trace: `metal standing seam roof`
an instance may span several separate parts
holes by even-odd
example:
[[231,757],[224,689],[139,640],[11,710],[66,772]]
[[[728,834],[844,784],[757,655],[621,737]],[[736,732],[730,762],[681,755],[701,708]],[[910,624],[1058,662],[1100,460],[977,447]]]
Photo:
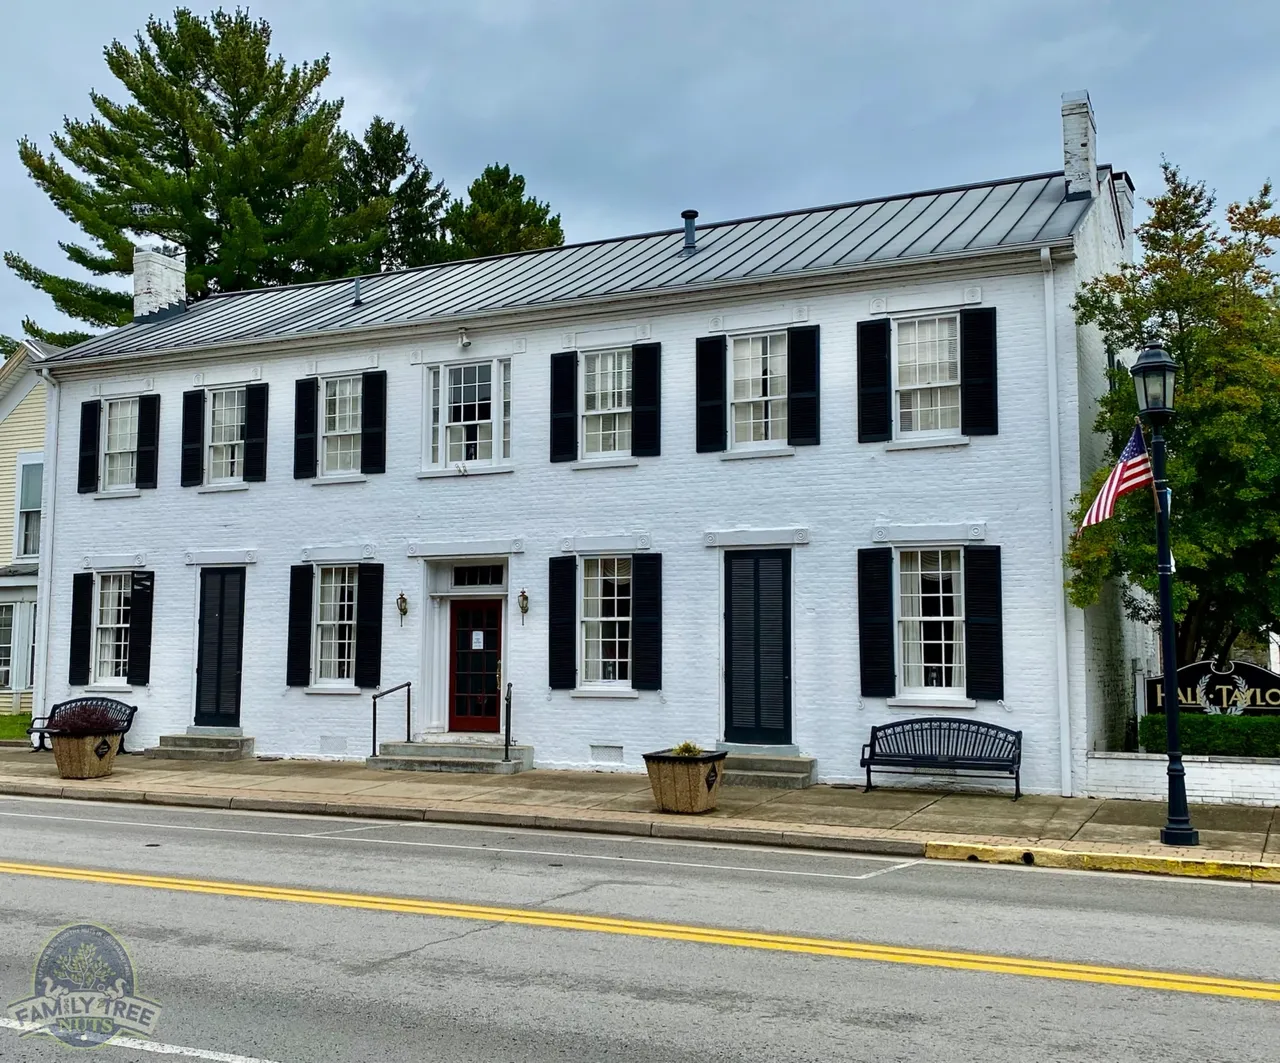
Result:
[[360,305],[354,305],[352,278],[215,295],[190,306],[182,313],[153,322],[135,322],[48,357],[50,362],[211,347],[237,341],[268,340],[377,326],[423,322],[576,301],[706,287],[743,280],[777,278],[916,259],[1049,244],[1070,239],[1093,200],[1067,200],[1064,175],[1061,171],[698,226],[696,254],[683,256],[683,229],[443,264],[362,277]]

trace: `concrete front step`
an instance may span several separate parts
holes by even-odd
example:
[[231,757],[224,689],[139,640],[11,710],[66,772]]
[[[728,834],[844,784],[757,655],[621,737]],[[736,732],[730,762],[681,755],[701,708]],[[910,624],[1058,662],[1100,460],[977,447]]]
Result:
[[724,785],[779,789],[802,789],[813,785],[816,781],[817,769],[817,759],[807,757],[746,754],[729,754],[723,762],[725,774]]
[[[408,771],[474,773],[508,775],[520,772],[531,766],[512,748],[512,760],[508,761],[456,756],[408,756],[380,755],[366,759],[366,766],[373,769],[389,771]],[[528,749],[530,762],[533,750]]]
[[[379,743],[378,749],[380,756],[468,758],[503,761],[504,747],[502,742],[477,741],[473,742],[451,741],[388,742]],[[520,750],[527,749],[531,751],[532,747],[518,745],[513,743],[511,747],[511,759],[516,759]]]
[[144,753],[147,758],[190,761],[228,762],[253,758],[255,741],[253,737],[217,736],[184,734],[180,735],[161,735],[158,746],[146,749]]

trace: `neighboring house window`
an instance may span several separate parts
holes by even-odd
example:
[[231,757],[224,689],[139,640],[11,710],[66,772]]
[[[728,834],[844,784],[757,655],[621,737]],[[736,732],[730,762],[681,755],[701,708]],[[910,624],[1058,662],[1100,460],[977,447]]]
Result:
[[18,468],[18,484],[16,544],[15,557],[35,557],[39,555],[40,541],[43,462],[41,458],[19,458]]
[[584,683],[611,683],[630,684],[631,675],[632,557],[612,557],[584,558],[582,565],[582,674]]
[[959,548],[924,550],[903,550],[898,553],[899,583],[898,619],[903,692],[941,689],[961,693],[966,689],[962,552]]
[[103,463],[102,482],[105,490],[133,488],[136,484],[139,407],[139,400],[135,398],[106,401],[103,422]]
[[896,321],[895,374],[897,402],[897,428],[899,437],[927,433],[959,433],[961,423],[959,317],[955,315]]
[[356,375],[323,380],[323,420],[322,474],[360,473],[361,467],[361,418],[362,376]]
[[510,363],[507,359],[485,362],[436,366],[429,368],[430,408],[430,465],[447,468],[472,463],[497,463],[510,457],[511,434],[510,421]]
[[35,670],[37,634],[37,605],[32,603],[30,613],[30,640],[28,670],[24,689],[31,689],[33,685]]
[[351,566],[322,566],[318,568],[316,584],[315,675],[319,683],[348,684],[353,683],[355,654],[355,622],[358,567]]
[[123,683],[127,681],[130,644],[130,624],[132,589],[132,573],[101,573],[98,577],[94,631],[94,683]]
[[630,347],[615,350],[585,353],[582,358],[583,374],[583,457],[588,458],[631,453],[632,359]]
[[15,608],[13,604],[0,604],[0,688],[7,690],[13,689],[13,643]]
[[761,335],[736,337],[732,340],[731,393],[732,417],[731,440],[733,446],[770,442],[785,444],[788,438],[787,403],[787,332],[780,332]]
[[243,476],[246,400],[246,392],[244,387],[210,391],[209,442],[209,474],[211,483],[241,481]]

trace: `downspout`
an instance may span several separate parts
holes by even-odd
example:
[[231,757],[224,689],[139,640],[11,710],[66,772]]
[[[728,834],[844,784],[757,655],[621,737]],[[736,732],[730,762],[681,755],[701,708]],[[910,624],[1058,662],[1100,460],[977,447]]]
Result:
[[46,422],[40,546],[38,561],[36,659],[40,664],[33,679],[33,715],[43,715],[46,708],[47,676],[49,667],[48,649],[51,618],[53,538],[54,534],[58,455],[60,399],[58,385],[46,367],[40,366],[37,371],[46,384]]
[[1048,385],[1048,417],[1051,493],[1051,540],[1057,589],[1053,595],[1056,633],[1056,669],[1059,733],[1061,795],[1072,796],[1072,760],[1065,594],[1064,545],[1062,506],[1062,482],[1059,413],[1059,390],[1056,335],[1054,268],[1050,249],[1044,246],[1041,250],[1041,267],[1043,275],[1047,381]]

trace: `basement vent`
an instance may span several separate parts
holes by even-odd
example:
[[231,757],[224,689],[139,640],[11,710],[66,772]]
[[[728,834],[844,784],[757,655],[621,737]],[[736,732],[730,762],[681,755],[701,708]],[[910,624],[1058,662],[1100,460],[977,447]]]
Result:
[[348,753],[348,742],[346,736],[320,735],[318,739],[320,753],[334,755],[342,755]]
[[592,762],[606,764],[622,764],[624,759],[623,745],[603,745],[591,744],[590,749],[590,758]]

